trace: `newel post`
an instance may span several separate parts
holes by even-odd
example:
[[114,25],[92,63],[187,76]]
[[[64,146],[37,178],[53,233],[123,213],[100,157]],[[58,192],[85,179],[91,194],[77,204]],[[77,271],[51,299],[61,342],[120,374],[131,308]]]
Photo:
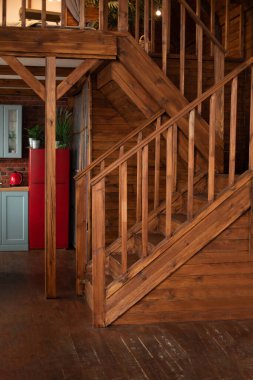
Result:
[[93,327],[101,327],[105,326],[105,180],[103,179],[92,187],[92,274],[93,296]]
[[87,263],[87,224],[88,220],[87,213],[87,178],[88,177],[84,176],[76,181],[76,291],[77,295],[82,295],[83,293],[84,282],[86,265]]
[[129,31],[128,30],[128,1],[126,0],[119,0],[118,2],[119,6],[118,13],[118,31],[123,32]]

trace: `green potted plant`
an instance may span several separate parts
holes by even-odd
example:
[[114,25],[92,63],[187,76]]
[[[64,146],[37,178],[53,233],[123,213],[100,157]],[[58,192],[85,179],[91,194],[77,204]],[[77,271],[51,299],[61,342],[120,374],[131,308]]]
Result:
[[32,128],[28,129],[27,130],[29,139],[29,143],[30,147],[34,149],[38,149],[40,145],[40,143],[42,136],[42,130],[39,124],[35,124]]
[[72,112],[67,108],[62,107],[57,110],[56,125],[56,147],[59,148],[67,148],[70,146],[71,140],[71,136],[72,116]]

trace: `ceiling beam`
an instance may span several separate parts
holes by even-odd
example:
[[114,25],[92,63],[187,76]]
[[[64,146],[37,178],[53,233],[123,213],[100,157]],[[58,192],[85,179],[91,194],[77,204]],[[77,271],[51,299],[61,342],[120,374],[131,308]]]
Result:
[[45,88],[40,82],[16,57],[10,56],[2,56],[1,58],[9,65],[16,74],[20,76],[29,87],[44,101],[45,101]]

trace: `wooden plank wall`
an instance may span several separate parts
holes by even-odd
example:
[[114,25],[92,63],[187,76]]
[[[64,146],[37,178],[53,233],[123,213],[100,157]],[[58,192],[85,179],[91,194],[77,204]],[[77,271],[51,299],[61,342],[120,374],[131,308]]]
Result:
[[174,321],[253,318],[253,258],[249,254],[249,212],[247,212],[216,238],[205,247],[186,264],[134,306],[124,315],[117,320],[114,324],[131,324],[154,323]]

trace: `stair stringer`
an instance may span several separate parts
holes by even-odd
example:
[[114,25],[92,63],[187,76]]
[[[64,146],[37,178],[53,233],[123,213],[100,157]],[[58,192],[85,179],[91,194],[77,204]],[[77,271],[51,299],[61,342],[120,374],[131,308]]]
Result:
[[245,172],[234,186],[227,189],[211,204],[189,223],[181,228],[173,237],[157,246],[153,254],[146,258],[141,260],[134,265],[125,276],[121,277],[110,286],[110,292],[107,292],[106,303],[106,308],[105,325],[109,325],[128,310],[163,281],[183,265],[203,248],[207,244],[233,223],[237,219],[250,207],[252,172]]
[[[171,117],[175,115],[189,104],[187,100],[173,83],[167,77],[157,65],[136,42],[130,34],[126,37],[118,37],[118,60],[150,95],[154,99],[161,109],[164,109]],[[197,113],[196,117],[195,132],[195,145],[205,160],[208,160],[209,127],[206,121]],[[218,134],[216,132],[216,150],[215,154],[216,158],[216,166],[219,171],[223,171],[223,144]],[[178,126],[183,133],[188,139],[188,118],[184,117],[178,121]]]

